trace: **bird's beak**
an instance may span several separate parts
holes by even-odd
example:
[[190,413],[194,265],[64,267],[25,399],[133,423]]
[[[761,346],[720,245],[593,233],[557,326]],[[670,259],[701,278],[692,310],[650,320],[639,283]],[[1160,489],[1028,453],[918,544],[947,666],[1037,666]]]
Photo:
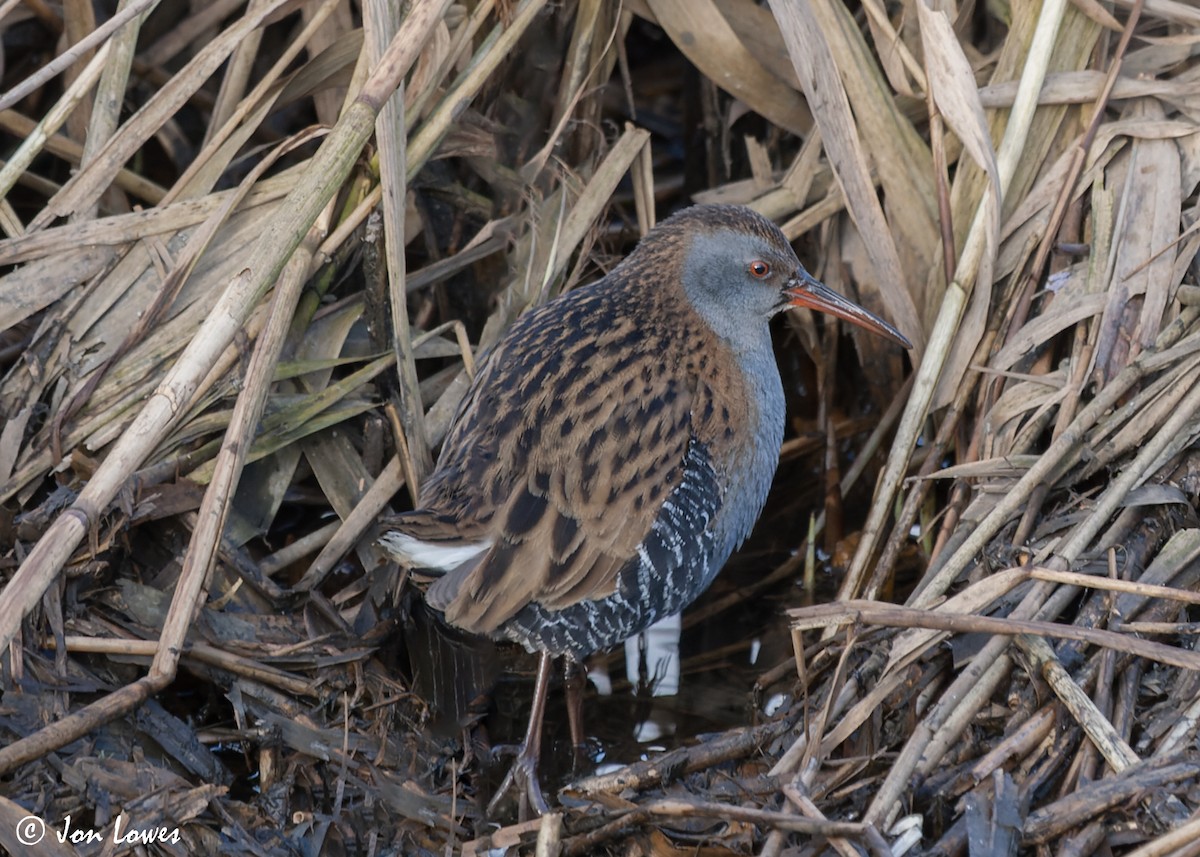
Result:
[[874,314],[830,289],[811,276],[808,272],[801,269],[786,283],[783,294],[790,307],[804,307],[831,314],[888,338],[907,348],[912,348],[911,342],[893,326]]

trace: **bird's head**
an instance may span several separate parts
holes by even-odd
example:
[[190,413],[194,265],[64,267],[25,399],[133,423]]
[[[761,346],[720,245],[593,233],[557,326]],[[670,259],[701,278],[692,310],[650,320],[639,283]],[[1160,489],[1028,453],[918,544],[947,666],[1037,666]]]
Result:
[[682,269],[683,288],[695,307],[717,332],[734,341],[760,335],[766,321],[779,312],[794,307],[805,307],[837,316],[909,348],[912,344],[891,324],[820,283],[805,270],[785,236],[775,224],[747,207],[724,205],[702,205],[686,209],[663,222],[663,226],[681,236],[680,246],[686,248]]

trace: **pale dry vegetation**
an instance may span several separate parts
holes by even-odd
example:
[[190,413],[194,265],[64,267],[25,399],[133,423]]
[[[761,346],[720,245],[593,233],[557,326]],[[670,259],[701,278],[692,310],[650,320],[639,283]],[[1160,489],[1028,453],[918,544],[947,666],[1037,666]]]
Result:
[[[17,854],[16,822],[27,814],[110,830],[116,818],[180,829],[184,841],[152,846],[151,853],[418,854],[505,847],[542,854],[967,854],[1087,854],[1200,855],[1200,656],[1192,650],[1200,591],[1200,230],[1200,7],[1176,0],[933,2],[929,0],[468,0],[214,0],[208,4],[10,0],[0,7],[4,57],[0,121],[0,629],[0,845]],[[660,215],[691,201],[745,202],[778,221],[820,278],[892,320],[917,344],[910,361],[866,335],[839,350],[837,328],[796,316],[778,330],[791,397],[810,393],[790,430],[770,518],[775,555],[751,586],[706,603],[707,616],[813,573],[817,546],[827,549],[840,598],[771,618],[794,642],[794,655],[764,670],[757,687],[784,700],[778,712],[624,769],[573,781],[561,815],[496,830],[479,816],[477,747],[430,735],[427,704],[395,664],[408,614],[400,581],[374,545],[376,516],[420,484],[479,356],[520,311],[607,270]],[[100,853],[100,845],[46,843],[47,853]]]

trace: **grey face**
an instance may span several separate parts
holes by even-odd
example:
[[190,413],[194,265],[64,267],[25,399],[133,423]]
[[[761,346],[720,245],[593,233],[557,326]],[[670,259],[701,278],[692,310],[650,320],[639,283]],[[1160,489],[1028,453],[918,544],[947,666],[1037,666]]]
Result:
[[757,235],[729,230],[720,230],[710,234],[700,234],[694,237],[684,265],[684,287],[693,304],[715,331],[740,349],[760,346],[767,342],[767,323],[773,315],[787,308],[789,304],[784,292],[787,283],[802,268],[792,249]]

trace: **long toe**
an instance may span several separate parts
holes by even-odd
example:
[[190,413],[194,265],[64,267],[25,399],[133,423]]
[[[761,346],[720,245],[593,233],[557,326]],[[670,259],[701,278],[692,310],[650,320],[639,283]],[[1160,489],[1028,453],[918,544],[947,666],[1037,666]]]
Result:
[[518,817],[521,822],[536,816],[540,816],[548,812],[549,808],[541,789],[537,771],[537,757],[521,748],[499,787],[488,804],[487,813],[489,817],[495,818],[510,793],[516,792],[515,796],[518,802]]
[[534,815],[541,816],[547,813],[549,809],[540,785],[537,769],[537,759],[520,753],[514,765],[521,794],[520,819],[524,820]]

